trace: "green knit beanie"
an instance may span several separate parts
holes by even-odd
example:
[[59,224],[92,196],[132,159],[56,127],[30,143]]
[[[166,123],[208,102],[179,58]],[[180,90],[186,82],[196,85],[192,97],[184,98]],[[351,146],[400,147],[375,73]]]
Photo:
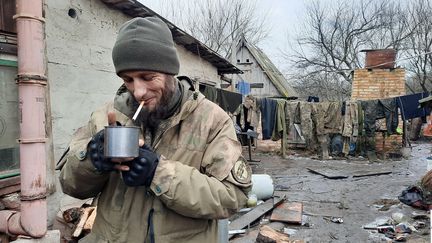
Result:
[[133,71],[138,70],[155,71],[175,75],[179,73],[179,62],[176,49],[173,40],[171,32],[167,25],[160,19],[156,17],[138,17],[124,23],[120,29],[112,53],[112,57],[116,72],[118,74],[124,71]]

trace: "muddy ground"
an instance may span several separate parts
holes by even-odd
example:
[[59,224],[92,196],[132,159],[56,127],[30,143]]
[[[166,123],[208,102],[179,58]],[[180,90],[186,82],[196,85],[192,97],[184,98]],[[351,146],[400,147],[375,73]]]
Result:
[[[253,174],[268,174],[272,177],[275,187],[275,195],[286,195],[288,201],[303,202],[303,222],[311,226],[298,226],[286,224],[276,224],[275,228],[288,228],[298,230],[290,239],[301,239],[307,242],[385,242],[390,240],[383,235],[372,230],[366,230],[362,227],[380,217],[391,217],[393,213],[399,212],[404,214],[408,222],[415,222],[412,218],[413,213],[427,213],[426,211],[418,210],[399,202],[398,197],[403,190],[417,182],[426,172],[427,163],[426,159],[431,153],[432,146],[430,142],[414,143],[409,159],[389,160],[372,163],[361,158],[322,161],[301,156],[302,152],[298,150],[295,155],[290,155],[285,159],[276,154],[254,153],[252,158],[261,160],[261,162],[252,164]],[[425,228],[408,236],[409,242],[431,242],[429,219],[419,220],[427,223]],[[308,168],[319,170],[325,169],[327,174],[338,176],[349,176],[343,179],[329,179],[322,175],[312,173]],[[253,237],[249,238],[240,235],[230,242],[254,242]],[[343,219],[343,223],[338,224],[328,220],[327,216],[339,217]],[[268,215],[260,220],[260,224],[267,224]],[[381,175],[363,176],[374,172],[385,173]],[[256,221],[249,231],[259,227]]]

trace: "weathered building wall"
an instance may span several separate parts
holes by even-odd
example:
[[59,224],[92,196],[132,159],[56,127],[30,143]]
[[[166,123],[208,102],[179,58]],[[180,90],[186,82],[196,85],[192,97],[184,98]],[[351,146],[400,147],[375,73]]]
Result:
[[207,61],[188,51],[182,46],[177,45],[178,53],[181,61],[180,66],[179,76],[184,75],[197,79],[201,81],[209,81],[219,84],[221,83],[220,76],[219,76],[216,68],[212,64]]
[[[48,76],[50,87],[50,92],[52,115],[55,159],[58,159],[60,154],[66,147],[72,133],[79,127],[85,125],[92,111],[104,103],[112,99],[115,91],[120,85],[121,81],[114,73],[114,69],[111,60],[111,49],[115,41],[116,31],[122,23],[130,19],[121,13],[109,9],[99,1],[95,0],[89,1],[69,1],[47,0],[45,4],[46,26],[45,26],[47,46],[46,50],[48,65]],[[76,10],[76,17],[72,18],[68,14],[69,10]]]
[[[50,85],[51,102],[53,122],[54,151],[55,159],[58,159],[76,128],[85,124],[94,109],[113,99],[115,92],[122,83],[121,79],[115,75],[111,57],[111,50],[114,43],[119,26],[131,18],[118,11],[110,9],[98,0],[74,0],[70,1],[48,0],[45,3],[48,73]],[[208,62],[189,52],[183,46],[177,46],[180,60],[180,75],[185,75],[220,82],[217,69]],[[72,18],[67,13],[73,8],[76,12],[76,17]]]
[[[352,100],[368,100],[386,98],[395,97],[403,95],[406,93],[405,86],[405,70],[398,68],[396,69],[359,69],[354,71],[354,77],[352,85]],[[382,133],[378,132],[376,134],[376,151],[385,154],[389,152],[399,152],[402,145],[402,135],[392,135],[385,138]],[[402,127],[401,118],[398,126]]]
[[[57,177],[53,172],[53,166],[66,148],[74,131],[79,127],[85,125],[93,110],[114,98],[115,92],[122,83],[121,79],[115,74],[111,56],[111,50],[117,35],[117,31],[121,24],[131,18],[117,10],[110,9],[99,0],[46,0],[44,4],[45,18],[47,72],[49,84],[49,96],[52,119],[52,132],[53,148],[48,148],[51,158],[48,162],[48,184],[52,187]],[[177,46],[180,60],[180,74],[220,82],[216,67],[205,60],[201,59],[189,52],[181,46]],[[58,210],[59,201],[65,198],[59,192],[49,197],[49,219],[51,223]]]
[[248,49],[243,46],[237,53],[236,61],[237,59],[237,65],[244,73],[240,75],[236,75],[236,83],[242,79],[249,83],[263,83],[265,87],[261,88],[251,88],[251,94],[257,97],[263,97],[278,96],[282,95],[279,92],[262,69],[255,58],[252,55]]

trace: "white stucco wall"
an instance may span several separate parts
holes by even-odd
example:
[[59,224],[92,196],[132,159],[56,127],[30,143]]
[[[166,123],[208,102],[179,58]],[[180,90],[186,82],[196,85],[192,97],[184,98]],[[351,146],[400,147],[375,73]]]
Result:
[[[251,83],[263,83],[265,87],[261,88],[251,88],[251,94],[258,97],[281,96],[280,92],[276,88],[262,69],[255,58],[252,55],[247,48],[243,47],[237,51],[236,61],[237,60],[241,61],[237,65],[244,73],[240,75],[244,81]],[[236,75],[236,83],[240,81],[240,77]],[[244,64],[249,58],[249,64]]]
[[188,76],[192,78],[196,78],[205,80],[209,80],[220,84],[220,78],[215,67],[210,63],[185,49],[183,46],[177,46],[177,48],[181,61],[179,75],[184,75]]
[[[131,18],[116,10],[110,9],[104,4],[98,0],[45,0],[44,8],[46,21],[45,27],[46,41],[47,74],[49,85],[49,96],[52,119],[52,132],[53,149],[49,146],[48,176],[47,181],[50,188],[57,187],[57,193],[51,195],[48,199],[49,205],[48,209],[49,223],[51,224],[62,203],[68,199],[61,192],[58,185],[57,177],[53,171],[53,166],[66,148],[74,131],[87,123],[92,111],[104,104],[112,100],[117,89],[122,84],[122,80],[115,75],[111,57],[111,50],[116,38],[117,31],[121,24]],[[182,47],[178,46],[180,62],[180,75],[187,75],[193,77],[199,77],[209,80],[219,80],[216,68],[206,61],[200,59]],[[67,12],[72,8],[78,12],[76,18],[71,18]]]
[[[119,11],[111,9],[98,0],[45,0],[47,55],[53,125],[54,156],[57,161],[67,144],[73,132],[79,127],[85,124],[93,110],[112,99],[115,92],[122,82],[115,74],[111,58],[111,49],[114,43],[119,26],[130,18]],[[216,67],[188,51],[182,46],[177,46],[180,62],[180,74],[220,82]],[[70,8],[77,10],[77,18],[72,18],[67,15]]]
[[[114,93],[121,83],[120,79],[115,75],[113,66],[111,62],[111,48],[114,44],[116,31],[121,23],[130,19],[121,13],[107,8],[104,4],[97,0],[68,1],[64,0],[46,0],[45,6],[46,24],[45,28],[46,34],[46,50],[48,66],[48,76],[50,87],[51,110],[52,114],[54,149],[55,159],[57,160],[62,152],[66,147],[72,133],[79,127],[85,124],[93,110],[108,101],[112,99]],[[70,8],[77,10],[77,18],[72,18],[67,15]]]

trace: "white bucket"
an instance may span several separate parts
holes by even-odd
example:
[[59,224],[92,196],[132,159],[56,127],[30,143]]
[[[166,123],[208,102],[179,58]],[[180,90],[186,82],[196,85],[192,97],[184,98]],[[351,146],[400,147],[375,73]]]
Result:
[[427,164],[427,171],[428,171],[432,170],[432,156],[430,156],[426,158]]
[[272,178],[267,174],[252,174],[252,175],[251,179],[253,184],[252,187],[251,191],[248,193],[252,194],[256,194],[258,200],[264,200],[269,198],[273,196],[274,191],[274,187]]

